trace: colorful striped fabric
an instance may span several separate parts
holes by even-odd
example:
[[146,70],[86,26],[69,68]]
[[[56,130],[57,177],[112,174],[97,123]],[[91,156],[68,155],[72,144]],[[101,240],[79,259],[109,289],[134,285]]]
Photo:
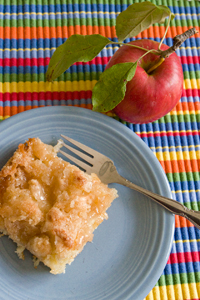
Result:
[[[0,5],[0,121],[20,112],[42,106],[63,105],[81,106],[90,109],[92,108],[91,99],[92,89],[113,53],[118,49],[118,45],[110,45],[103,49],[99,55],[89,63],[76,63],[71,67],[53,83],[46,82],[45,75],[50,58],[57,47],[73,34],[91,34],[98,33],[116,42],[115,24],[116,16],[134,2],[143,2],[130,0],[20,0],[1,0]],[[160,162],[168,178],[174,199],[195,210],[200,210],[200,104],[199,100],[200,90],[200,37],[198,33],[182,44],[177,53],[182,63],[184,75],[184,90],[180,102],[168,115],[155,122],[142,125],[135,125],[121,121],[138,135],[149,146]],[[176,226],[173,244],[167,264],[157,284],[145,299],[147,300],[195,300],[200,299],[200,232],[188,221],[180,217],[176,217]],[[200,16],[200,2],[185,0],[159,0],[151,2],[156,4],[167,5],[175,15],[175,19],[171,23],[164,42],[171,46],[173,37],[194,26],[199,32]],[[148,38],[160,41],[164,33],[164,26],[156,24],[133,39],[138,38]]]

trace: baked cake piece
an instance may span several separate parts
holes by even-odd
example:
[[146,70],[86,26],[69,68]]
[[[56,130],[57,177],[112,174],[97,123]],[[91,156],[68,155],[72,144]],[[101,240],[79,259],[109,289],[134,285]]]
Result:
[[40,261],[51,269],[51,273],[55,274],[64,273],[66,264],[70,264],[74,259],[82,250],[85,244],[93,239],[93,232],[104,219],[108,219],[106,211],[113,201],[117,196],[117,192],[114,188],[109,188],[104,184],[100,180],[95,174],[89,175],[83,172],[77,167],[65,161],[57,156],[58,146],[54,147],[43,143],[39,138],[31,138],[25,144],[20,144],[13,156],[2,169],[0,173],[0,231],[4,234],[8,235],[13,241],[17,243],[17,252],[20,258],[23,258],[23,249],[27,249],[34,255],[36,267]]

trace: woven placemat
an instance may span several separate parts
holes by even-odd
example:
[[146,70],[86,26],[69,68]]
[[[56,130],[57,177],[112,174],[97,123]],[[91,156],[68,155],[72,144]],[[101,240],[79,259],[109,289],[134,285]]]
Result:
[[[90,109],[92,108],[91,100],[92,90],[99,77],[113,53],[118,49],[117,45],[108,46],[94,59],[88,63],[76,63],[52,83],[46,81],[45,75],[50,58],[57,47],[73,34],[91,34],[98,33],[116,41],[115,24],[116,16],[134,2],[141,2],[143,1],[105,0],[66,1],[58,0],[8,0],[1,2],[0,9],[0,121],[20,112],[38,107],[57,105],[68,105],[79,106]],[[133,131],[149,146],[160,162],[168,178],[174,199],[195,210],[200,210],[200,141],[199,137],[200,129],[200,105],[199,101],[200,75],[199,59],[200,55],[200,42],[199,33],[184,42],[177,52],[182,64],[184,73],[184,90],[180,102],[168,115],[155,122],[142,125],[135,125],[122,122]],[[180,217],[176,217],[175,233],[171,253],[164,271],[157,284],[146,298],[146,300],[195,300],[200,299],[200,232],[191,223]],[[151,2],[168,6],[175,15],[164,41],[167,45],[172,46],[172,37],[194,27],[199,31],[200,9],[200,1],[180,1],[160,0]],[[149,38],[159,41],[164,33],[164,27],[160,25],[155,25],[135,38]]]

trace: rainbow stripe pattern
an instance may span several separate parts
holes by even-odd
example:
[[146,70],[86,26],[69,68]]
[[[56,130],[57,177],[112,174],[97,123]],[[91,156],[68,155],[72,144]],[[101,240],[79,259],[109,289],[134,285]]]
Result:
[[[23,111],[43,106],[62,105],[79,106],[92,109],[91,99],[92,89],[113,53],[118,49],[117,45],[110,45],[103,49],[99,55],[89,63],[76,63],[71,67],[53,83],[46,82],[45,75],[50,58],[57,47],[73,34],[90,34],[99,33],[116,42],[115,24],[116,16],[130,4],[143,1],[123,0],[1,0],[0,5],[0,121]],[[184,75],[184,89],[181,100],[169,114],[155,122],[142,125],[135,125],[124,122],[123,123],[138,135],[150,148],[160,162],[168,178],[174,199],[195,210],[200,210],[200,104],[199,100],[200,92],[200,36],[197,34],[184,42],[177,53],[182,63]],[[145,299],[150,300],[195,300],[200,299],[200,231],[182,217],[176,217],[174,239],[170,255],[166,266],[157,284]],[[173,37],[194,26],[199,32],[200,16],[200,2],[185,0],[158,0],[151,2],[168,6],[175,15],[175,19],[171,23],[164,42],[171,46]],[[160,41],[164,33],[164,27],[160,25],[155,25],[135,38],[148,38]]]

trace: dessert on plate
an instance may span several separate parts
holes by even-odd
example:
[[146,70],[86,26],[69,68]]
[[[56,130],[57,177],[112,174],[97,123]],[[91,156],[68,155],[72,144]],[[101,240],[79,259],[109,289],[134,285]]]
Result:
[[81,251],[87,242],[92,240],[94,231],[102,221],[108,217],[106,211],[113,201],[117,196],[117,191],[102,183],[98,177],[94,174],[88,175],[75,166],[57,156],[57,152],[62,145],[59,142],[55,147],[43,143],[39,138],[30,138],[26,143],[20,144],[17,150],[5,165],[0,172],[0,231],[4,234],[9,236],[17,245],[17,253],[20,258],[24,258],[23,252],[26,248],[33,254],[35,267],[42,262],[51,269],[51,273],[55,274],[64,273],[66,264],[70,264]]

